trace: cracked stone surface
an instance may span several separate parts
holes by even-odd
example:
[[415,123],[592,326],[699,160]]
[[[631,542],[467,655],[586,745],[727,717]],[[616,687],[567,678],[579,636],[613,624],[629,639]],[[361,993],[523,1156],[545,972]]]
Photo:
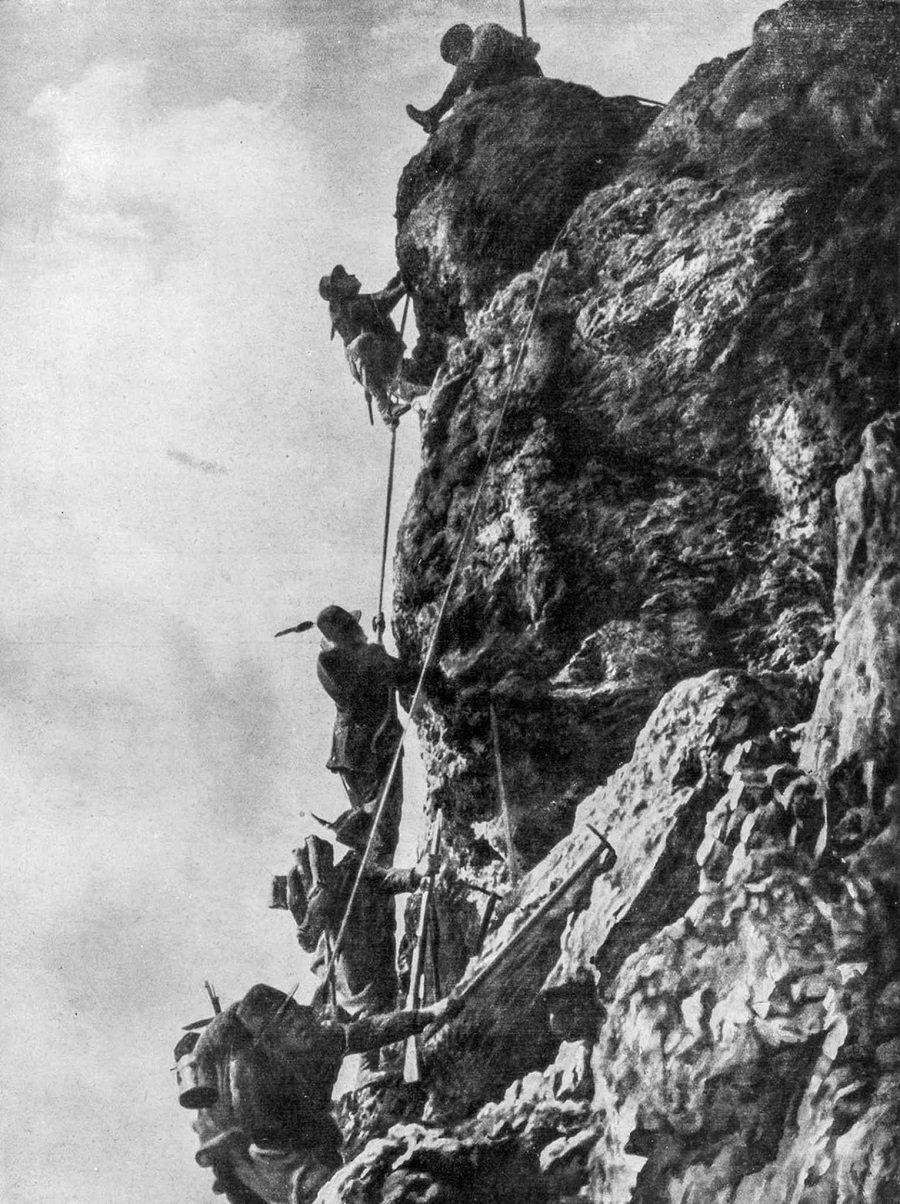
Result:
[[[608,835],[619,857],[610,872],[587,871],[446,1029],[425,1039],[426,1088],[342,1105],[348,1162],[317,1195],[318,1204],[552,1201],[603,1204],[895,1204],[900,1173],[900,781],[900,465],[896,249],[900,241],[900,5],[882,0],[791,0],[758,18],[751,46],[700,67],[658,116],[555,81],[523,81],[505,96],[467,99],[407,169],[400,187],[398,250],[424,335],[417,369],[441,372],[421,409],[423,463],[397,538],[394,631],[405,656],[423,655],[503,404],[508,402],[465,565],[451,596],[427,703],[417,720],[428,773],[428,806],[444,809],[447,858],[438,888],[443,985],[468,977],[522,928],[595,842],[589,823]],[[490,733],[490,703],[498,715],[516,853],[526,875],[510,889]],[[546,142],[554,117],[583,124],[590,155],[618,146],[592,177],[572,146]],[[466,878],[503,895],[479,960],[474,955],[486,899],[464,888]],[[542,280],[542,305],[517,377],[513,367]],[[516,154],[515,188],[505,194],[490,170]],[[520,119],[522,137],[498,153],[497,137]],[[528,236],[514,253],[507,234],[520,218]],[[490,210],[479,226],[467,195]]]

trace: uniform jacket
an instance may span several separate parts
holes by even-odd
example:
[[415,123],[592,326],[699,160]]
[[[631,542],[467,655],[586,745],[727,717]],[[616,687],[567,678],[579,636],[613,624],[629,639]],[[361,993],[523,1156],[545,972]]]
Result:
[[395,696],[398,690],[404,696],[414,686],[415,674],[406,669],[397,658],[390,656],[380,644],[368,643],[348,647],[340,645],[324,649],[318,656],[317,672],[320,683],[335,703],[337,713],[335,721],[331,754],[326,767],[333,772],[349,771],[363,773],[390,760],[402,730],[397,714]]

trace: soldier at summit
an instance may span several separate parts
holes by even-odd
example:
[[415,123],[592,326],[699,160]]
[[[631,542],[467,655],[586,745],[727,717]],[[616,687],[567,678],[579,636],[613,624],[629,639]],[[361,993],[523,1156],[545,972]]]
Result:
[[494,23],[485,23],[473,29],[467,24],[455,24],[444,35],[440,44],[441,57],[455,68],[453,77],[439,100],[428,110],[419,110],[410,104],[406,106],[407,115],[430,133],[434,132],[440,120],[466,92],[506,84],[520,77],[539,77],[543,74],[535,59],[541,46],[526,36],[519,36]]
[[388,426],[394,426],[405,409],[391,398],[398,391],[403,360],[404,344],[390,314],[406,291],[398,273],[378,293],[362,294],[360,280],[338,263],[319,283],[319,295],[328,302],[331,321],[331,339],[337,331],[344,344],[346,357],[354,378],[362,385],[371,416],[371,401],[375,399],[380,415]]

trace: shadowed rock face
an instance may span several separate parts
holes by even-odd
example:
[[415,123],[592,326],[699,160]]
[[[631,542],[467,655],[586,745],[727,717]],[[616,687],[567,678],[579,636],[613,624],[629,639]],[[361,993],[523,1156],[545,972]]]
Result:
[[466,319],[517,273],[532,266],[538,254],[549,247],[565,221],[588,192],[610,179],[659,110],[626,98],[602,98],[588,87],[546,78],[524,78],[502,87],[485,89],[465,96],[404,170],[399,183],[397,201],[397,255],[402,274],[412,292],[420,342],[416,356],[420,369],[433,371],[444,352],[448,336],[465,334]]
[[[862,2],[838,6],[795,2],[761,19],[751,49],[702,67],[654,123],[613,182],[592,192],[573,216],[556,254],[482,302],[486,279],[452,238],[441,240],[441,279],[452,279],[468,332],[448,353],[446,385],[436,392],[423,424],[423,466],[397,542],[395,630],[404,652],[419,654],[428,636],[504,396],[510,399],[466,567],[451,600],[439,647],[446,685],[422,725],[434,797],[465,822],[497,814],[486,708],[491,691],[498,700],[520,854],[530,865],[567,829],[576,803],[630,754],[636,735],[663,694],[679,680],[721,666],[785,674],[795,690],[799,717],[809,712],[834,625],[832,594],[835,578],[834,483],[857,457],[861,432],[894,395],[896,358],[897,128],[897,6]],[[417,192],[416,218],[401,224],[400,242],[411,257],[418,231],[466,218],[452,206],[453,178]],[[515,380],[512,369],[543,271],[550,268],[535,335]],[[478,176],[486,150],[476,140],[467,169]]]
[[[423,323],[433,348],[446,343],[445,374],[423,417],[423,466],[397,541],[395,632],[408,655],[425,648],[504,398],[509,402],[467,561],[451,598],[438,652],[442,674],[420,723],[432,801],[444,805],[451,869],[504,883],[487,703],[497,706],[518,851],[528,869],[481,957],[504,945],[586,854],[594,823],[611,837],[620,861],[604,875],[589,873],[447,1029],[424,1043],[430,1128],[406,1124],[371,1143],[321,1191],[319,1204],[523,1199],[628,1204],[893,1204],[900,1179],[900,769],[900,424],[897,408],[897,246],[900,241],[900,4],[792,0],[759,19],[751,48],[700,68],[625,159],[578,206],[556,250],[510,281],[515,264],[473,256],[451,173],[430,146],[408,170],[400,236],[404,264],[421,279]],[[445,881],[440,896],[465,946],[478,926],[472,909]],[[549,267],[543,304],[518,377],[511,373],[542,276]],[[579,1000],[580,1031],[551,1034],[548,1013]],[[474,179],[491,153],[475,130],[465,164]],[[547,248],[566,216],[562,204],[540,237]]]

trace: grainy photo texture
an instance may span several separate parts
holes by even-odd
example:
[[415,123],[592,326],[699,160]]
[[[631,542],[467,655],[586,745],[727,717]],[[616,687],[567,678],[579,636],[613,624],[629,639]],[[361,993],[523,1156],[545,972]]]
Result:
[[900,391],[900,3],[876,0],[586,0],[0,0],[3,497],[2,1172],[4,1204],[604,1204],[900,1204]]

